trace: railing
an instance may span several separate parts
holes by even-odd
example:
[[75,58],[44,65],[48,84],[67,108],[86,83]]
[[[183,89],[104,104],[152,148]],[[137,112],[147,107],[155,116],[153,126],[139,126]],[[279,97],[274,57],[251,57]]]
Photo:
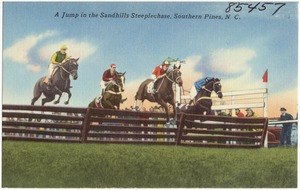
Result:
[[35,141],[58,142],[87,143],[133,143],[171,145],[175,145],[215,147],[228,147],[251,148],[262,147],[267,128],[268,118],[239,118],[215,116],[206,116],[185,114],[183,113],[178,114],[178,121],[175,125],[166,124],[165,113],[140,112],[116,110],[85,108],[80,108],[36,106],[3,105],[3,120],[2,124],[3,140],[20,140]]

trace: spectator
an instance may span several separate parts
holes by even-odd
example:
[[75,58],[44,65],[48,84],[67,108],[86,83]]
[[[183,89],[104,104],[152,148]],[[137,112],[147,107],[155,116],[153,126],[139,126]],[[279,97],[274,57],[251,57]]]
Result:
[[239,110],[241,109],[235,109],[235,113],[237,117],[245,117],[244,114]]
[[218,110],[216,111],[218,116],[227,116],[227,114],[222,110]]
[[231,117],[232,115],[232,110],[228,110],[228,112],[227,116]]
[[246,111],[246,116],[244,117],[258,117],[256,113],[250,108],[247,108]]
[[[286,140],[286,145],[290,146],[291,144],[291,135],[292,127],[292,123],[283,123],[282,126],[283,124],[282,130],[280,136],[280,144],[282,147],[285,143]],[[293,120],[293,116],[285,111],[288,111],[284,108],[280,108],[281,114],[279,120],[280,121],[282,121]]]

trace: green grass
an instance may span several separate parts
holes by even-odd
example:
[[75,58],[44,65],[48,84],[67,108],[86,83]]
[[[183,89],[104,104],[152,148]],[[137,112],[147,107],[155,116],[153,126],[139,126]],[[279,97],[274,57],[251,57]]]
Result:
[[118,187],[129,188],[127,187],[152,188],[156,187],[165,188],[185,187],[204,188],[251,188],[255,187],[259,188],[263,187],[278,188],[297,188],[297,147],[286,148],[254,149],[249,150],[241,149],[226,149],[166,146],[99,144],[75,144],[53,143],[20,142],[4,141],[2,145],[2,186],[12,188],[56,188],[60,187],[71,188],[97,188]]

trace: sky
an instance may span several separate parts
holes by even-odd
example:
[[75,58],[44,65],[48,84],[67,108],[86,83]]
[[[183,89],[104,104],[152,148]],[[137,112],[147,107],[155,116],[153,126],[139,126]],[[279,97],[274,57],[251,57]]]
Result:
[[[133,104],[134,96],[140,83],[151,76],[152,70],[168,57],[185,61],[181,69],[185,89],[190,89],[196,80],[206,76],[217,77],[221,79],[223,92],[264,88],[267,84],[268,92],[268,116],[280,116],[279,107],[286,107],[289,113],[296,115],[298,102],[298,2],[288,3],[272,15],[280,5],[271,4],[266,6],[264,11],[262,3],[250,13],[248,7],[244,5],[240,12],[235,12],[236,5],[229,8],[229,2],[186,2],[83,2],[3,2],[2,39],[2,61],[2,104],[17,104],[26,105],[30,104],[33,94],[33,88],[36,81],[46,75],[51,56],[64,44],[68,46],[68,55],[79,59],[78,79],[71,81],[73,95],[68,106],[73,107],[86,107],[100,92],[99,84],[103,73],[111,63],[115,63],[119,72],[126,72],[126,82],[123,97],[129,98],[121,108],[128,107]],[[146,18],[130,18],[134,14],[170,15],[170,19]],[[202,19],[175,19],[174,15],[199,15]],[[113,13],[121,15],[128,15],[129,18],[107,18],[99,16]],[[268,68],[268,83],[262,83],[262,76]],[[65,93],[59,106],[66,106],[62,103],[68,97]],[[95,17],[89,17],[92,13]],[[40,100],[35,104],[41,104]],[[229,15],[229,19],[224,19]]]

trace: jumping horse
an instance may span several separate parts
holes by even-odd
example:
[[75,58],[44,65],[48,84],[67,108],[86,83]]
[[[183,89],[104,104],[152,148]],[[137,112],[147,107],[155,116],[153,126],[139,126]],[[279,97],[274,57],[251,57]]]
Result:
[[77,70],[78,72],[78,65],[77,60],[78,62],[79,58],[76,59],[72,58],[63,63],[57,67],[57,69],[52,76],[52,87],[47,89],[47,85],[44,81],[47,76],[45,76],[39,79],[35,84],[33,92],[33,98],[31,101],[31,105],[35,105],[33,104],[39,99],[42,94],[46,97],[42,99],[42,105],[46,104],[45,103],[53,101],[55,98],[55,95],[59,95],[59,98],[55,101],[54,102],[54,104],[58,104],[62,95],[64,92],[68,94],[68,99],[63,103],[68,104],[72,94],[71,95],[70,88],[71,88],[70,83],[70,77],[71,75],[74,81],[78,78]]
[[126,72],[122,73],[119,73],[116,78],[112,80],[108,83],[102,97],[101,95],[96,97],[89,103],[88,107],[93,108],[97,108],[116,109],[120,109],[120,103],[122,103],[122,94],[120,93],[124,92],[125,76],[125,74]]
[[222,87],[220,81],[220,79],[216,78],[212,78],[214,79],[209,80],[204,87],[195,97],[191,102],[193,105],[188,106],[186,105],[181,108],[180,111],[182,111],[186,113],[195,114],[199,114],[203,115],[205,111],[207,115],[212,115],[212,109],[211,111],[212,103],[211,94],[213,91],[217,94],[219,98],[222,98],[223,97],[222,90],[221,91]]
[[167,117],[167,124],[170,120],[170,115],[167,103],[169,103],[173,108],[174,118],[175,122],[177,118],[177,111],[176,109],[174,96],[173,85],[175,83],[179,85],[181,87],[183,83],[181,76],[181,73],[179,69],[175,69],[168,71],[165,76],[158,79],[156,81],[154,85],[154,89],[156,89],[156,93],[154,93],[154,94],[147,90],[148,86],[149,83],[152,82],[152,79],[148,79],[141,83],[135,96],[135,100],[133,108],[134,108],[138,107],[136,106],[137,100],[141,100],[140,106],[136,110],[140,110],[143,104],[144,100],[147,100],[151,102],[156,102],[162,106],[165,109]]

